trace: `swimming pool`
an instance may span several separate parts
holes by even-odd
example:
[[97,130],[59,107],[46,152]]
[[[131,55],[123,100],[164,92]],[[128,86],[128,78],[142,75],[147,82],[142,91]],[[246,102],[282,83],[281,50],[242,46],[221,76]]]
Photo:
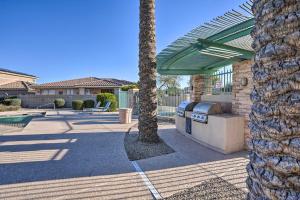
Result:
[[32,118],[37,117],[38,117],[44,116],[44,113],[40,113],[38,114],[34,114],[18,115],[4,116],[0,116],[0,125],[14,126],[22,128],[27,126],[32,119]]
[[0,116],[0,125],[2,125],[13,126],[23,128],[21,127],[26,127],[31,120],[32,120],[33,116],[29,115],[18,115],[14,116]]

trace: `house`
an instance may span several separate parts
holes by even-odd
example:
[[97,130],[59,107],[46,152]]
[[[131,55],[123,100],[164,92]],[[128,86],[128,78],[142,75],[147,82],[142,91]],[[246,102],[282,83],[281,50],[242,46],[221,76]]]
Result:
[[35,85],[34,87],[37,95],[93,95],[101,93],[111,93],[118,94],[119,90],[119,88],[125,85],[133,84],[133,82],[128,81],[109,78],[104,78],[89,77],[85,78],[82,78],[62,81],[46,83],[44,84]]
[[33,88],[31,87],[35,85],[35,84],[38,77],[28,74],[20,72],[14,71],[8,69],[0,68],[0,96],[9,95],[18,95],[33,94],[35,93]]

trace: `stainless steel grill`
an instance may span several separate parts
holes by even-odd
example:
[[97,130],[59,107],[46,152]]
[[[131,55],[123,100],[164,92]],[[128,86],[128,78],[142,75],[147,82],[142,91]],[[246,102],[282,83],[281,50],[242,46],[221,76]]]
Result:
[[184,101],[182,102],[181,102],[177,108],[176,112],[178,116],[183,117],[185,117],[185,111],[193,111],[193,109],[197,104],[197,102],[194,102]]
[[192,120],[202,123],[208,123],[208,115],[219,114],[223,113],[222,112],[221,104],[219,103],[206,102],[202,102],[200,103],[199,103],[194,107],[193,112],[191,116]]

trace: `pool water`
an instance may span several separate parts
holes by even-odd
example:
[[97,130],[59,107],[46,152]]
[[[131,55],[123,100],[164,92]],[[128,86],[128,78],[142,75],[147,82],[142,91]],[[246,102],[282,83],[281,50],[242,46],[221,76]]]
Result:
[[33,116],[27,115],[18,115],[16,116],[1,116],[0,119],[0,125],[4,125],[20,127],[26,127],[31,120],[32,120]]

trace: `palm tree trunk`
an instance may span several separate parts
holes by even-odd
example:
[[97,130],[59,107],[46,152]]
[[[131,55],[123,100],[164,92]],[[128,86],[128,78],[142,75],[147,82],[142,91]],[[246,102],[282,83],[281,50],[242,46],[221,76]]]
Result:
[[155,24],[155,0],[140,0],[140,22],[139,45],[139,81],[140,87],[139,96],[140,112],[138,129],[139,127],[140,139],[141,141],[151,143],[159,142],[159,138],[157,132],[157,105],[156,82],[156,47]]
[[300,199],[300,31],[300,0],[254,0],[253,9],[256,20],[255,28],[252,33],[254,40],[253,47],[256,51],[255,62],[252,68],[254,84],[254,88],[251,97],[253,103],[249,126],[251,130],[252,139],[250,140],[248,145],[250,150],[250,162],[247,167],[248,175],[247,183],[249,190],[248,199],[256,199],[293,200]]

